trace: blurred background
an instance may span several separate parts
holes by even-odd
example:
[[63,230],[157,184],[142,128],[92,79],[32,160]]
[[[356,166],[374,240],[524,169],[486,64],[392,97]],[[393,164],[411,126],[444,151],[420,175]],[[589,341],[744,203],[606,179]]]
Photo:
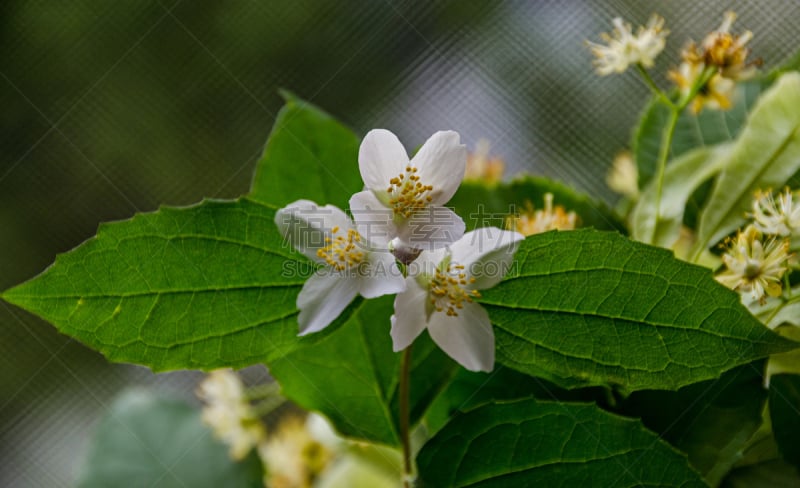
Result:
[[[0,290],[39,274],[59,254],[93,236],[99,222],[130,218],[135,212],[152,211],[162,204],[187,205],[206,197],[233,198],[247,191],[254,167],[281,103],[277,90],[284,87],[328,111],[361,134],[377,126],[394,130],[409,149],[418,146],[435,130],[456,129],[470,149],[481,137],[491,141],[492,153],[506,159],[507,175],[522,171],[554,177],[601,200],[614,200],[603,179],[615,153],[627,146],[631,129],[649,93],[635,75],[595,77],[584,41],[611,30],[611,18],[620,15],[635,24],[644,24],[654,10],[663,15],[672,34],[653,74],[662,83],[666,69],[678,63],[679,51],[687,38],[702,39],[730,8],[740,13],[734,32],[753,30],[752,52],[771,68],[790,56],[797,47],[800,1],[695,1],[643,2],[634,0],[493,2],[451,1],[426,2],[297,0],[293,1],[81,0],[6,0],[0,10]],[[92,429],[117,392],[129,385],[146,385],[191,399],[200,374],[183,372],[154,375],[140,366],[114,365],[29,314],[0,301],[0,487],[61,487],[73,484]],[[268,378],[264,367],[248,371],[253,382]]]

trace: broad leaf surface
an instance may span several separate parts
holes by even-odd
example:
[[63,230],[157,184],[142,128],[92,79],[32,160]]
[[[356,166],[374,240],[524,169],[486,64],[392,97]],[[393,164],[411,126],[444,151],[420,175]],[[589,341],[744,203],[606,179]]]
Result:
[[595,486],[612,487],[657,486],[705,487],[699,475],[690,468],[686,458],[645,428],[637,421],[610,414],[591,404],[552,403],[528,399],[512,402],[490,404],[461,415],[449,423],[423,447],[417,458],[422,486],[431,487]]
[[361,190],[363,186],[358,167],[358,155],[359,139],[353,132],[319,109],[309,103],[286,94],[287,103],[279,113],[263,154],[257,165],[249,197],[253,199],[280,207],[299,199],[307,199],[322,204],[332,204],[342,209],[346,208],[351,195]]
[[580,194],[560,183],[540,177],[522,176],[509,182],[491,186],[473,182],[464,182],[447,205],[453,208],[464,220],[468,229],[487,226],[504,228],[506,217],[514,213],[524,212],[529,205],[537,209],[544,208],[544,194],[551,192],[554,196],[554,205],[561,205],[568,211],[573,211],[580,217],[580,225],[584,227],[592,227],[603,230],[618,230],[625,233],[626,226],[614,213],[603,204]]
[[178,400],[166,399],[149,392],[133,390],[120,396],[97,427],[77,485],[81,488],[132,487],[171,487],[216,488],[222,486],[234,488],[262,487],[262,469],[258,458],[253,454],[240,463],[230,460],[227,446],[216,440],[210,430],[202,423],[199,411]]
[[240,367],[282,356],[300,345],[320,340],[328,331],[298,340],[295,301],[308,270],[305,258],[287,249],[276,227],[272,208],[246,200],[233,201],[210,201],[188,208],[163,208],[158,212],[136,215],[132,220],[101,225],[96,236],[75,249],[58,257],[53,265],[37,277],[4,293],[3,298],[53,323],[60,331],[89,345],[114,361],[138,363],[157,371],[188,368],[211,369],[226,366]]
[[800,103],[800,73],[787,73],[778,79],[774,85],[761,97],[750,115],[747,124],[736,141],[716,182],[708,203],[699,218],[695,255],[719,241],[742,224],[750,208],[754,193],[759,190],[781,188],[800,168],[800,111],[796,110]]
[[[392,445],[399,445],[397,426],[398,405],[397,400],[401,353],[393,353],[390,333],[390,317],[393,311],[393,296],[386,296],[371,300],[360,300],[355,311],[340,329],[315,345],[303,348],[270,363],[270,372],[282,386],[283,394],[305,408],[323,412],[344,436]],[[424,334],[413,344],[411,379],[411,420],[414,424],[454,372],[455,364]]]
[[785,461],[800,469],[800,375],[784,374],[778,374],[771,377],[769,391],[770,414],[775,438],[779,451]]
[[542,377],[568,388],[592,385],[613,385],[628,391],[644,389],[675,389],[688,384],[717,377],[728,369],[774,353],[793,349],[796,344],[773,333],[752,316],[740,302],[739,295],[717,283],[709,270],[675,259],[671,252],[632,241],[616,233],[579,230],[567,232],[551,232],[528,237],[519,247],[514,268],[500,285],[484,292],[480,300],[487,309],[495,329],[498,362],[528,374]]
[[717,380],[702,382],[686,386],[675,392],[663,391],[648,391],[634,392],[622,405],[621,414],[641,418],[644,425],[681,451],[687,453],[690,463],[700,472],[711,486],[716,486],[739,458],[742,450],[762,423],[762,414],[768,393],[763,386],[764,361],[741,366],[725,373]]

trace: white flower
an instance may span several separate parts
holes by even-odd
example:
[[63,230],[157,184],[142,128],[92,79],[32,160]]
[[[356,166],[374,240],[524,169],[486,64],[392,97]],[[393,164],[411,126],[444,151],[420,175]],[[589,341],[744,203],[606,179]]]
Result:
[[350,201],[350,207],[360,233],[375,243],[386,244],[396,238],[417,249],[434,249],[444,247],[461,237],[465,229],[464,221],[451,210],[442,206],[453,196],[464,176],[466,165],[466,147],[461,144],[459,135],[452,131],[440,131],[430,137],[410,161],[398,138],[388,130],[374,129],[366,135],[359,149],[359,168],[367,190],[353,195]]
[[766,234],[777,235],[787,237],[800,230],[800,193],[794,193],[787,187],[784,192],[778,195],[777,202],[771,191],[757,193],[752,206],[753,210],[751,216],[757,229]]
[[738,291],[751,293],[753,300],[758,300],[763,304],[766,300],[766,295],[773,296],[780,295],[782,287],[781,278],[788,269],[789,251],[789,239],[780,239],[771,238],[762,243],[762,235],[752,224],[743,231],[739,231],[734,239],[729,239],[727,249],[722,258],[726,266],[726,270],[716,276],[717,281],[730,288]]
[[[705,107],[712,109],[726,110],[730,108],[736,85],[734,81],[717,73],[696,93],[691,105],[692,113],[698,113]],[[679,69],[668,71],[668,77],[678,85],[682,97],[688,96],[705,72],[705,64],[685,61],[680,64]]]
[[624,151],[617,154],[609,171],[606,177],[606,182],[610,189],[617,193],[637,200],[639,196],[638,179],[638,168],[630,152]]
[[[335,447],[315,437],[315,430],[319,430],[320,425],[311,428],[310,421],[327,423],[325,419],[314,414],[310,414],[306,420],[296,415],[291,415],[282,419],[272,435],[258,446],[258,452],[261,459],[266,468],[266,473],[264,477],[265,485],[274,488],[310,488],[322,472],[329,466],[341,444],[341,439]],[[335,435],[328,423],[326,428],[332,432],[328,435]]]
[[529,201],[527,211],[516,215],[509,216],[506,221],[506,228],[516,231],[525,236],[528,236],[552,230],[574,230],[578,222],[578,216],[573,211],[567,212],[562,205],[553,206],[554,195],[548,192],[544,196],[545,205],[543,209],[535,210]]
[[255,414],[245,396],[244,387],[237,375],[230,369],[219,369],[211,372],[198,387],[197,395],[206,403],[202,411],[202,421],[212,428],[216,437],[229,446],[231,458],[237,460],[244,459],[251,450],[259,444],[265,437],[265,430],[263,425]]
[[450,356],[466,368],[473,371],[491,371],[494,364],[495,347],[492,327],[487,311],[473,300],[481,296],[478,290],[490,288],[499,282],[508,271],[518,244],[524,237],[519,233],[492,228],[482,228],[467,233],[448,249],[424,252],[408,267],[407,290],[396,297],[394,306],[395,312],[391,319],[392,325],[391,333],[394,351],[404,350],[426,327],[433,341]]
[[307,280],[297,298],[297,306],[300,311],[298,318],[300,335],[320,331],[330,324],[358,294],[366,298],[374,298],[382,295],[402,292],[405,288],[404,280],[393,256],[385,249],[378,249],[357,231],[349,217],[340,209],[332,205],[320,206],[308,200],[299,200],[276,212],[275,222],[282,234],[292,246],[323,267]]
[[664,19],[654,14],[650,19],[646,27],[639,27],[638,32],[634,35],[630,24],[626,23],[619,17],[612,20],[615,27],[611,35],[604,33],[599,37],[608,44],[606,45],[589,42],[587,44],[596,58],[594,62],[597,73],[602,76],[614,73],[622,73],[632,64],[640,64],[645,67],[652,67],[655,59],[665,47],[665,39],[669,32],[663,29]]

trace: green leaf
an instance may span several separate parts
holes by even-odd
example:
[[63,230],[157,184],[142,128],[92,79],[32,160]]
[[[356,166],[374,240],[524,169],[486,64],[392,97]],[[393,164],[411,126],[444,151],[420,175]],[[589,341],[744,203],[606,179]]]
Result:
[[241,367],[281,356],[301,345],[320,341],[330,330],[298,340],[295,301],[308,270],[307,260],[286,247],[274,223],[274,209],[248,200],[233,201],[208,201],[188,208],[163,208],[157,212],[138,215],[127,221],[101,225],[96,236],[75,249],[58,257],[54,264],[37,277],[4,293],[3,298],[53,323],[59,330],[99,351],[112,361],[138,363],[157,371],[187,368],[211,369],[226,366]]
[[358,151],[360,140],[354,133],[327,114],[309,103],[284,93],[287,103],[279,113],[263,154],[257,165],[249,197],[255,200],[281,207],[299,199],[308,199],[320,204],[332,204],[345,210],[351,196],[362,189],[363,185],[358,167]]
[[794,467],[779,460],[772,460],[733,470],[720,486],[723,488],[797,488],[800,484],[800,476]]
[[624,487],[643,486],[705,487],[698,474],[691,469],[686,458],[643,427],[639,422],[608,413],[594,405],[545,402],[528,399],[512,402],[491,404],[461,415],[449,423],[423,447],[417,458],[422,486],[436,487],[582,486]]
[[770,413],[775,439],[779,450],[784,460],[800,469],[800,375],[778,374],[770,377],[769,396]]
[[720,171],[725,161],[724,157],[730,148],[729,144],[710,148],[699,148],[685,153],[672,162],[665,170],[663,181],[658,223],[656,222],[657,188],[654,180],[649,183],[634,208],[632,216],[632,237],[638,241],[670,249],[679,237],[684,218],[684,213],[691,196],[703,183]]
[[231,460],[226,446],[216,440],[209,429],[202,423],[199,412],[182,401],[170,399],[141,390],[133,390],[120,396],[97,427],[77,485],[81,488],[99,488],[127,486],[215,488],[220,486],[233,487],[262,487],[262,468],[257,456],[253,454],[240,463]]
[[529,204],[538,209],[543,206],[545,193],[554,194],[554,205],[561,205],[568,211],[574,211],[580,218],[580,226],[593,227],[603,230],[617,230],[625,233],[626,226],[614,213],[603,204],[592,200],[557,182],[539,177],[523,176],[506,183],[490,186],[474,182],[464,182],[448,204],[464,219],[468,229],[487,226],[505,228],[505,218],[515,212],[524,211]]
[[717,377],[724,371],[770,354],[794,349],[798,345],[782,338],[765,327],[742,306],[738,294],[717,283],[709,270],[675,259],[671,252],[632,241],[615,233],[586,230],[550,232],[529,237],[520,245],[513,268],[504,281],[484,293],[480,300],[487,309],[495,329],[498,362],[528,374],[545,378],[567,388],[591,385],[613,385],[628,391],[644,389],[675,389],[688,384]]
[[796,110],[800,103],[800,72],[784,74],[759,100],[740,135],[728,156],[728,160],[716,181],[709,202],[700,217],[697,234],[697,244],[694,251],[695,256],[719,241],[742,224],[746,213],[750,208],[754,192],[758,190],[782,187],[800,168],[800,111]]
[[655,432],[663,439],[687,454],[690,462],[704,477],[710,486],[716,486],[739,459],[742,451],[762,423],[762,414],[768,393],[763,387],[763,377],[764,361],[745,365],[727,372],[717,380],[701,382],[687,386],[675,392],[661,391],[643,391],[633,393],[622,406],[621,413],[640,418],[646,427]]
[[[670,150],[670,157],[674,159],[695,148],[705,147],[734,140],[743,126],[752,107],[769,82],[758,80],[738,84],[731,109],[725,111],[705,109],[697,115],[686,109],[679,117]],[[669,113],[669,108],[657,98],[653,98],[646,107],[634,132],[632,144],[632,151],[638,168],[640,188],[644,188],[656,173],[658,154],[662,139],[662,135]]]
[[[389,445],[400,445],[397,428],[398,382],[402,354],[393,352],[390,332],[390,317],[393,312],[393,296],[385,296],[372,300],[359,300],[354,312],[340,329],[315,345],[303,348],[269,364],[271,373],[282,386],[283,394],[304,408],[323,412],[342,435]],[[412,423],[418,421],[429,404],[454,373],[455,364],[424,334],[413,343],[410,397]]]

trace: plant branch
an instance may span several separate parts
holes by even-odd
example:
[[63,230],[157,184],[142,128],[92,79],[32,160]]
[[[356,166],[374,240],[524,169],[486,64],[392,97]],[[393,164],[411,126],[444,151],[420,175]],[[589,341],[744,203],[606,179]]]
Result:
[[410,413],[409,411],[410,369],[412,345],[409,345],[403,352],[402,357],[401,372],[399,388],[400,401],[399,408],[399,414],[400,432],[403,450],[404,469],[403,478],[403,484],[405,488],[410,488],[413,477],[413,470],[411,456],[410,433]]

